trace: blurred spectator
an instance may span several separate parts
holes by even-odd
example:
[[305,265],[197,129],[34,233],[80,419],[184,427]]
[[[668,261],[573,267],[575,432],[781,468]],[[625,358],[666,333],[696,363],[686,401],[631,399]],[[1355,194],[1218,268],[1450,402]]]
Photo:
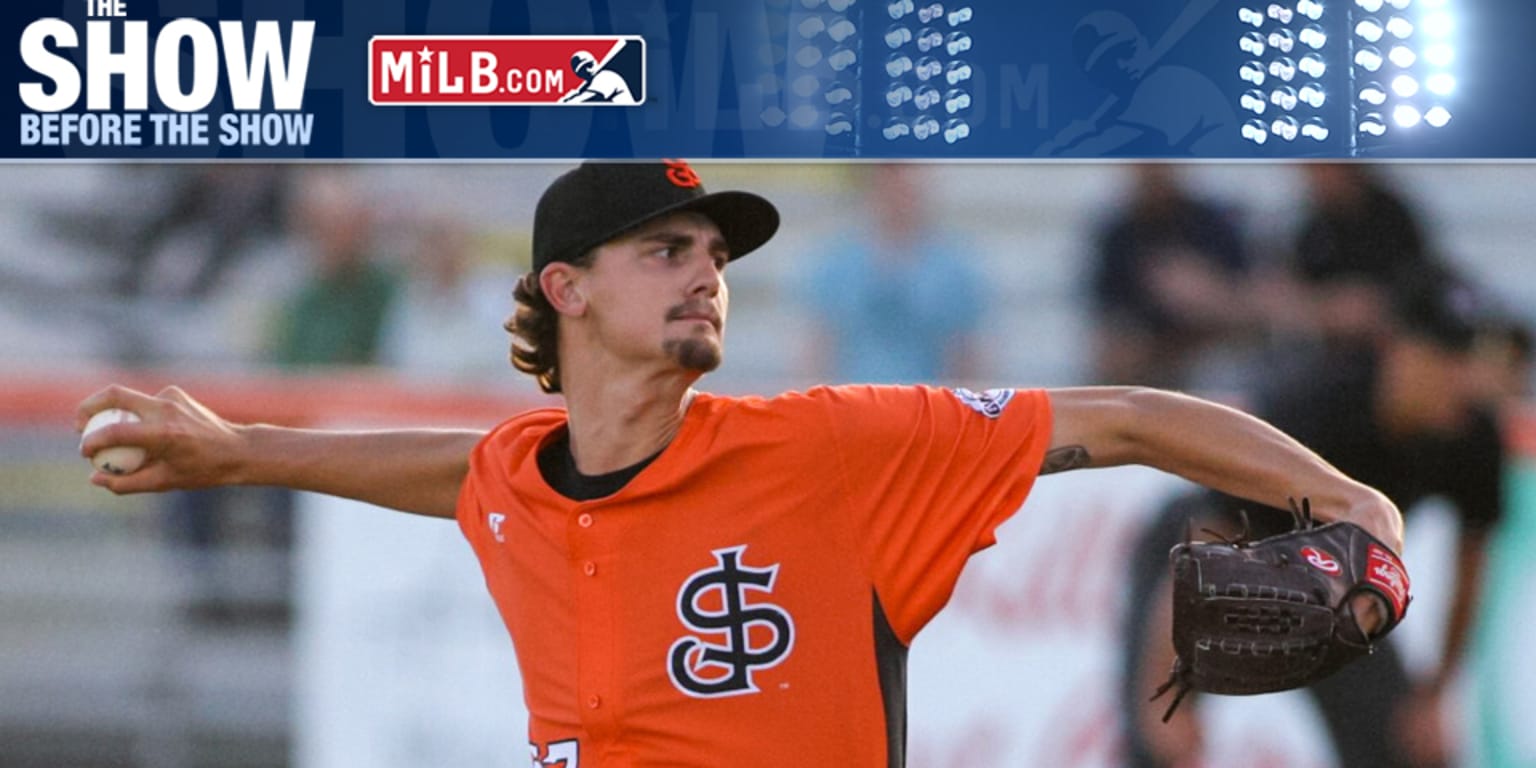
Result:
[[[313,262],[313,270],[282,309],[272,347],[273,363],[294,368],[377,363],[383,320],[397,292],[396,278],[374,258],[372,213],[357,197],[347,178],[326,171],[303,177],[294,218],[299,245]],[[292,543],[293,493],[287,489],[231,486],[170,494],[169,499],[173,537],[190,549],[197,588],[189,611],[193,620],[217,622],[286,621],[289,615],[288,558]],[[237,551],[267,553],[266,560],[231,557]]]
[[810,273],[807,294],[817,327],[809,349],[811,373],[820,378],[881,383],[911,383],[965,380],[975,373],[977,362],[974,335],[984,310],[982,288],[969,249],[952,233],[934,227],[926,200],[932,198],[921,166],[885,164],[856,169],[863,189],[863,212],[869,217],[863,230],[823,255]]
[[196,299],[207,295],[230,265],[243,255],[244,250],[257,236],[281,234],[285,227],[287,166],[277,164],[168,165],[169,187],[164,203],[120,242],[126,260],[115,287],[124,296],[138,296],[146,290],[145,278],[152,274],[151,266],[167,242],[178,236],[190,235],[198,238],[197,259],[174,290]]
[[1271,284],[1258,293],[1280,329],[1298,331],[1328,346],[1353,343],[1383,333],[1388,324],[1390,296],[1396,284],[1432,266],[1423,232],[1416,216],[1371,166],[1357,163],[1311,163],[1302,166],[1309,206],[1284,269],[1285,284]]
[[1240,233],[1227,209],[1196,198],[1181,184],[1175,167],[1161,164],[1132,165],[1128,199],[1097,235],[1091,290],[1096,319],[1093,381],[1106,384],[1136,384],[1180,388],[1192,386],[1193,372],[1215,352],[1236,352],[1252,322],[1244,296],[1249,262]]
[[384,317],[398,290],[397,278],[376,260],[373,250],[373,213],[359,201],[345,179],[328,174],[309,177],[301,190],[296,222],[301,240],[313,262],[313,271],[290,299],[279,320],[274,343],[274,361],[285,366],[358,365],[376,363]]
[[420,227],[408,262],[412,271],[403,291],[386,314],[381,334],[380,361],[412,376],[442,380],[487,379],[509,373],[509,338],[501,324],[512,308],[511,287],[516,275],[487,275],[478,271],[470,233],[458,222],[440,217]]
[[[1374,653],[1309,688],[1335,745],[1338,764],[1355,768],[1444,765],[1450,753],[1440,718],[1443,695],[1464,654],[1483,579],[1486,544],[1503,511],[1504,450],[1498,422],[1475,373],[1474,353],[1482,303],[1465,285],[1435,275],[1403,284],[1389,305],[1391,323],[1374,345],[1324,359],[1264,397],[1257,411],[1349,475],[1386,493],[1406,514],[1429,496],[1450,500],[1458,517],[1456,566],[1442,658],[1426,680],[1409,680],[1392,638],[1377,644]],[[1159,723],[1163,705],[1147,703],[1148,692],[1165,678],[1174,656],[1168,615],[1167,552],[1191,530],[1207,529],[1232,538],[1243,529],[1238,510],[1247,510],[1254,539],[1291,529],[1292,514],[1202,490],[1171,502],[1145,530],[1132,561],[1133,594],[1127,605],[1122,711],[1128,731],[1128,766],[1196,765],[1200,747],[1197,707],[1179,710],[1167,725]]]

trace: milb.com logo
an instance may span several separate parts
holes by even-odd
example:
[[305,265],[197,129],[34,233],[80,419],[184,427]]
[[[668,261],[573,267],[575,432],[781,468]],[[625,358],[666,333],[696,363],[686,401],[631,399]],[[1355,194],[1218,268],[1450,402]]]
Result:
[[375,36],[369,42],[369,85],[371,102],[376,105],[415,105],[592,106],[603,105],[632,106],[644,103],[646,95],[644,39],[634,36]]

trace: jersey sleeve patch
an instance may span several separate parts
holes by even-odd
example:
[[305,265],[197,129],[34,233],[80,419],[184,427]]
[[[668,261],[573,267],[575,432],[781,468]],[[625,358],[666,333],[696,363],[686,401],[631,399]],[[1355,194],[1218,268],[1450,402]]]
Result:
[[950,391],[960,402],[990,419],[995,419],[1000,416],[1015,394],[1015,390],[1011,388],[996,388],[978,392],[964,388],[955,388]]

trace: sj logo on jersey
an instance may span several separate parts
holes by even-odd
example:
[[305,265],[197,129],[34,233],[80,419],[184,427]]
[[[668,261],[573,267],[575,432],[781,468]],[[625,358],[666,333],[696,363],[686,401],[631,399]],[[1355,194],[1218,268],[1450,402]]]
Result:
[[369,42],[369,97],[375,105],[494,105],[517,106],[564,105],[608,105],[631,106],[645,103],[646,89],[644,40],[637,36],[375,36]]
[[746,545],[713,551],[716,565],[693,573],[683,584],[677,599],[678,616],[687,628],[704,636],[686,635],[673,644],[668,655],[668,672],[675,686],[689,696],[707,698],[758,692],[754,672],[776,666],[791,654],[794,641],[794,624],[788,611],[761,598],[771,594],[780,565],[755,568],[743,564]]

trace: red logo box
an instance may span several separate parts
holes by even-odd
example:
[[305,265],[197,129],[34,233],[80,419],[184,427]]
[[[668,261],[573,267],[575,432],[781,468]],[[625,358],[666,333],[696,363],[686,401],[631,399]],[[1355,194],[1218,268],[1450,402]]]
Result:
[[374,36],[369,43],[369,100],[376,105],[628,106],[642,105],[646,97],[645,41],[638,36]]
[[1400,618],[1403,616],[1409,600],[1409,582],[1407,574],[1400,560],[1388,550],[1376,544],[1371,544],[1368,548],[1368,557],[1366,578],[1368,582],[1380,589],[1390,599],[1395,615]]

